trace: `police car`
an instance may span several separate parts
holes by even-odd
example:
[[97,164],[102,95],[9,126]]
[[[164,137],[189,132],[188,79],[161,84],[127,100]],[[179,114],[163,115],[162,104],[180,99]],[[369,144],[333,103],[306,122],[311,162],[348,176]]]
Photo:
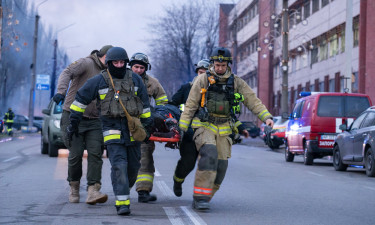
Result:
[[297,100],[292,113],[290,116],[286,132],[285,149],[285,160],[292,163],[295,155],[303,155],[305,165],[312,165],[315,158],[321,158],[333,154],[333,148],[337,134],[342,132],[339,128],[340,124],[345,124],[349,127],[353,120],[358,116],[372,104],[369,95],[352,93],[322,92],[301,92],[301,98]]

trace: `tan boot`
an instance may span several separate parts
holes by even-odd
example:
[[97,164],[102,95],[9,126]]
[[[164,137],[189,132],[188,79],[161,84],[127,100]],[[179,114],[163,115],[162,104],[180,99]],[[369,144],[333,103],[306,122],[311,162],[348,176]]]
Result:
[[78,181],[71,181],[70,183],[69,181],[70,187],[69,202],[74,203],[79,203],[79,201],[80,195],[79,197],[80,182]]
[[89,204],[93,205],[97,203],[104,203],[107,201],[108,197],[106,194],[103,194],[100,192],[101,186],[99,183],[94,184],[96,185],[92,185],[88,186],[88,195],[86,201],[87,204]]

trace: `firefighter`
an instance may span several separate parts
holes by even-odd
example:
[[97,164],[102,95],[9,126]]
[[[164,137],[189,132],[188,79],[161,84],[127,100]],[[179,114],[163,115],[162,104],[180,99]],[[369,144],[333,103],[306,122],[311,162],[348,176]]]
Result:
[[[150,201],[156,201],[157,199],[156,195],[150,193],[153,188],[153,183],[155,168],[154,166],[153,153],[155,149],[155,143],[151,141],[146,142],[148,143],[141,143],[141,165],[140,169],[138,173],[136,184],[136,190],[138,193],[138,202],[146,203]],[[137,74],[141,77],[144,84],[147,89],[149,100],[154,99],[156,105],[164,105],[168,103],[168,99],[165,91],[158,80],[148,75],[145,71],[151,70],[151,64],[149,63],[148,56],[142,53],[136,53],[130,58],[130,62],[129,64],[133,72]]]
[[[97,99],[100,110],[100,115],[104,140],[104,144],[106,145],[111,165],[111,177],[114,194],[116,198],[115,206],[117,210],[118,215],[130,215],[130,189],[135,183],[140,165],[140,142],[148,139],[149,135],[142,137],[141,141],[135,131],[129,132],[133,128],[146,129],[149,133],[153,125],[147,91],[140,77],[132,72],[131,70],[126,68],[129,59],[125,49],[118,47],[114,47],[108,50],[105,62],[108,68],[87,81],[82,88],[78,91],[74,101],[71,106],[70,124],[67,128],[68,136],[70,140],[78,131],[78,125],[86,108],[93,100]],[[139,117],[142,124],[134,124],[132,127],[130,122],[139,121]]]
[[103,137],[101,129],[101,122],[99,118],[99,112],[96,106],[96,100],[88,105],[82,117],[82,121],[79,125],[79,136],[74,136],[71,145],[67,142],[67,134],[66,129],[69,125],[70,107],[74,100],[76,93],[84,84],[87,80],[96,75],[102,70],[106,68],[105,63],[106,53],[113,45],[105,45],[99,51],[95,50],[87,57],[79,59],[67,67],[60,75],[58,81],[57,92],[52,99],[58,104],[64,103],[62,116],[60,121],[63,138],[66,146],[69,150],[68,163],[68,176],[67,180],[70,186],[69,202],[74,203],[79,203],[80,195],[79,196],[80,180],[82,176],[82,163],[84,150],[86,149],[88,154],[87,163],[87,196],[86,203],[89,204],[103,203],[107,201],[108,196],[100,192],[101,186],[102,168],[103,162],[102,158],[103,150]]
[[227,48],[218,47],[213,50],[210,59],[212,63],[208,71],[207,75],[199,76],[194,83],[191,89],[186,105],[179,122],[182,136],[188,129],[190,122],[194,132],[193,139],[199,152],[198,162],[198,166],[195,177],[193,200],[193,208],[199,210],[206,210],[210,208],[209,202],[222,183],[228,166],[228,160],[231,156],[231,150],[232,140],[230,136],[232,132],[237,130],[233,117],[234,111],[238,109],[237,100],[237,95],[243,96],[243,104],[262,121],[272,127],[273,123],[272,116],[253,91],[244,80],[233,74],[229,65],[233,61],[230,52]]
[[12,128],[14,121],[15,114],[14,113],[12,110],[12,108],[8,108],[8,111],[5,113],[4,118],[4,123],[7,128],[7,132],[9,136],[12,136],[13,134]]
[[[184,136],[180,144],[180,158],[176,166],[173,178],[174,183],[173,188],[174,194],[178,197],[182,196],[182,184],[189,173],[194,169],[198,153],[196,149],[195,144],[193,140],[193,131],[190,125],[188,130]],[[194,80],[183,85],[180,88],[172,97],[172,101],[169,103],[179,107],[182,112],[185,104],[189,94],[192,85],[196,78],[195,76]],[[208,70],[210,63],[208,59],[201,59],[196,65],[195,71],[199,77],[199,75],[206,74],[206,70]]]

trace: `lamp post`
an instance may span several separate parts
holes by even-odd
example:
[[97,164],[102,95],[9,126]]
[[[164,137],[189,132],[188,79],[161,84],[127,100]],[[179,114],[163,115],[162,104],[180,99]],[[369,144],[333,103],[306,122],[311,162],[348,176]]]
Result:
[[51,79],[51,87],[50,98],[52,98],[54,96],[55,92],[56,75],[57,59],[58,40],[57,37],[59,32],[60,32],[74,25],[76,23],[73,23],[61,29],[56,32],[56,38],[54,42],[54,46],[53,63],[53,69]]
[[44,1],[38,4],[36,8],[35,24],[34,33],[34,38],[33,57],[31,66],[32,72],[31,85],[30,89],[29,106],[29,110],[28,115],[29,119],[28,124],[28,130],[30,131],[33,125],[34,115],[34,103],[35,105],[34,99],[36,80],[36,68],[37,52],[38,32],[38,25],[40,16],[38,14],[38,10],[39,6],[49,0],[44,0]]

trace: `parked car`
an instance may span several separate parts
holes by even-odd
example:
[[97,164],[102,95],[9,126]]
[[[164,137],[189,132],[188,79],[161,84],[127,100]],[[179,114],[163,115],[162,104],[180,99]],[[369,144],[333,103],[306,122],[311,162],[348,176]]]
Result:
[[[20,115],[16,114],[14,118],[14,122],[12,127],[15,129],[20,130],[22,129],[22,127],[26,128],[28,127],[29,119],[28,117],[24,115]],[[33,127],[36,127],[38,132],[41,131],[42,127],[42,121],[40,120],[36,120],[34,119],[33,123]]]
[[0,118],[0,133],[2,133],[4,129],[4,122],[2,118]]
[[[262,123],[260,127],[260,132],[259,137],[264,140],[265,138],[265,134],[264,129],[266,125],[264,124],[266,123]],[[274,125],[274,126],[280,124],[282,120],[281,116],[275,116],[273,117]]]
[[346,123],[339,126],[344,132],[338,135],[335,141],[333,153],[333,165],[336,171],[345,171],[349,165],[364,166],[367,176],[371,177],[375,177],[375,110],[375,106],[372,106],[364,112],[353,122],[348,129]]
[[295,155],[304,155],[304,165],[312,165],[314,159],[332,155],[335,141],[337,135],[342,132],[339,128],[340,125],[345,123],[349,125],[358,116],[371,105],[371,101],[368,95],[363,94],[327,92],[313,93],[301,93],[301,96],[307,96],[297,100],[289,121],[286,132],[286,137],[285,160],[292,163]]
[[283,120],[279,118],[274,125],[269,135],[270,141],[265,137],[264,140],[267,145],[272,149],[277,149],[282,145],[285,143],[285,136],[286,128],[288,124],[289,121],[287,120]]
[[253,122],[249,121],[241,121],[242,124],[244,124],[245,128],[248,132],[250,136],[250,137],[255,138],[258,136],[259,136],[260,130],[260,128],[256,126]]
[[49,154],[50,157],[58,157],[58,149],[65,148],[60,127],[60,123],[62,112],[62,105],[57,105],[52,99],[49,104],[47,109],[43,109],[42,112],[44,115],[42,132],[41,133],[41,154]]

